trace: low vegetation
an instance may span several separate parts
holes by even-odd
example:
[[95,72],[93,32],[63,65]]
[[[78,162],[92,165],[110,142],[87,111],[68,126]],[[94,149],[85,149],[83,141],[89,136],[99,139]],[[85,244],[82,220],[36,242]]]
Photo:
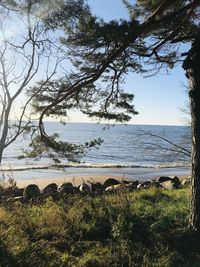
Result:
[[152,188],[136,192],[105,195],[97,197],[81,196],[70,196],[58,201],[46,200],[42,203],[35,204],[9,203],[0,207],[0,266],[4,267],[9,266],[16,267],[20,266],[57,267],[67,266],[71,267],[126,266],[150,267],[179,266],[200,266],[200,248],[198,244],[198,237],[189,232],[187,228],[189,213],[189,189],[168,190]]

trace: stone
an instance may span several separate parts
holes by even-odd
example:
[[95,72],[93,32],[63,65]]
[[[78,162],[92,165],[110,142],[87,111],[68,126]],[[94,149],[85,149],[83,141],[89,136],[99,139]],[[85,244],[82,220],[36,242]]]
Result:
[[60,195],[58,191],[57,192],[53,192],[50,196],[53,201],[59,201],[60,199]]
[[11,197],[15,196],[15,192],[17,192],[18,188],[19,187],[13,186],[8,186],[10,187],[5,187],[4,189],[4,193],[3,191],[4,196],[8,196]]
[[125,188],[126,187],[122,184],[115,184],[117,185],[108,186],[105,190],[106,193],[111,193],[118,192]]
[[62,183],[59,187],[66,186],[73,187],[73,184],[70,182],[66,182]]
[[73,193],[76,194],[80,193],[79,188],[80,187],[73,186]]
[[20,202],[23,203],[25,202],[25,200],[23,196],[20,196],[16,197],[9,197],[5,199],[5,202],[8,204],[12,204],[16,202]]
[[177,187],[173,181],[171,180],[167,180],[169,181],[165,181],[159,184],[162,186],[162,187],[169,190],[176,189]]
[[69,194],[74,193],[74,188],[72,184],[73,183],[67,182],[66,183],[62,183],[59,187],[59,192],[62,194]]
[[137,180],[135,180],[131,182],[131,185],[136,188],[137,188],[137,186],[140,182]]
[[161,177],[157,178],[156,182],[162,183],[163,182],[171,180],[172,179],[168,176],[159,176]]
[[[160,183],[163,187],[163,183],[168,181],[168,183],[164,184],[164,187],[167,187],[166,189],[168,189],[168,187],[171,188],[171,189],[176,188],[178,188],[179,187],[181,183],[178,177],[176,176],[163,176],[159,177],[156,181]],[[172,183],[169,182],[171,181]]]
[[14,197],[14,202],[19,202],[23,203],[24,201],[24,197],[22,196],[16,196],[18,197]]
[[152,187],[151,186],[151,181],[142,181],[144,182],[140,182],[137,186],[137,189],[148,188]]
[[34,200],[38,200],[40,196],[40,192],[39,187],[35,184],[31,184],[29,185],[24,189],[23,196],[26,201]]
[[23,197],[24,188],[15,188],[13,191],[13,196],[16,197]]
[[45,195],[50,195],[54,193],[57,193],[58,192],[58,188],[56,183],[52,183],[50,184],[49,184],[41,190],[41,193]]
[[90,188],[91,188],[91,192],[95,194],[96,195],[102,194],[103,192],[103,185],[99,182],[93,182],[95,183],[91,183]]
[[181,183],[178,177],[176,176],[171,176],[173,177],[170,176],[171,179],[175,186],[176,187],[178,188],[179,187]]
[[191,184],[191,177],[188,177],[184,179],[181,181],[181,186],[187,186]]
[[161,187],[160,183],[155,180],[152,180],[151,182],[151,186],[154,187],[158,188]]
[[119,184],[121,183],[117,180],[113,178],[108,178],[103,184],[103,188],[106,189],[107,187]]
[[23,194],[24,188],[19,188],[16,186],[8,186],[10,187],[1,188],[0,191],[0,195],[3,196],[12,197],[23,196]]
[[126,184],[124,185],[129,184],[132,182],[127,180],[123,180],[122,179],[121,184]]
[[90,186],[88,184],[84,183],[80,185],[79,188],[80,193],[85,194],[91,193],[90,192]]
[[136,181],[132,181],[125,185],[128,190],[131,191],[135,191],[133,190],[137,189],[137,187],[139,183],[139,181],[135,180]]
[[134,186],[130,183],[131,184],[126,184],[125,187],[128,191],[133,191],[137,188]]

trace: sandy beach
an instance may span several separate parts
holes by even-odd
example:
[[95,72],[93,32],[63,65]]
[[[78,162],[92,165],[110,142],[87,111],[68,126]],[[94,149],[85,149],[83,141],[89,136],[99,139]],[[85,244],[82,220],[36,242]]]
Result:
[[[114,178],[120,181],[124,180],[123,179],[118,177],[119,176],[102,175],[98,175],[97,173],[97,175],[90,177],[92,176],[74,176],[63,178],[56,178],[50,179],[46,178],[42,179],[36,179],[38,178],[27,180],[21,180],[17,181],[17,186],[20,187],[25,187],[29,184],[34,184],[38,185],[39,188],[42,188],[51,183],[55,183],[58,185],[65,182],[70,182],[75,186],[77,186],[83,183],[84,182],[98,182],[103,183],[106,179],[110,178]],[[129,180],[131,179],[129,179],[124,177],[124,179]]]
[[[80,176],[72,176],[63,178],[53,178],[36,179],[38,178],[26,180],[21,180],[17,181],[17,186],[21,188],[25,187],[29,184],[34,184],[38,185],[39,188],[43,188],[47,185],[51,183],[55,183],[59,186],[61,184],[65,182],[70,182],[75,186],[77,186],[83,183],[83,182],[88,183],[93,182],[97,182],[104,183],[105,180],[109,178],[113,178],[121,182],[121,181],[125,180],[129,181],[133,180],[126,177],[120,178],[119,176],[109,175],[100,175],[96,174],[95,176],[90,176],[86,175]],[[178,176],[181,180],[187,177],[189,177],[185,175],[183,176]],[[156,179],[158,176],[153,177]]]
[[72,168],[74,167],[66,168],[55,168],[33,169],[26,169],[9,171],[5,171],[5,170],[1,172],[2,179],[8,180],[10,178],[16,181],[18,187],[24,187],[30,184],[35,184],[42,188],[48,184],[53,183],[59,185],[64,182],[71,182],[76,186],[77,186],[84,182],[93,181],[97,181],[103,183],[106,179],[110,178],[114,178],[120,181],[124,180],[142,180],[142,181],[155,179],[161,176],[175,176],[182,177],[189,176],[190,172],[189,168],[187,167],[166,168],[162,168],[152,167],[148,168],[140,167],[132,168],[124,167],[107,167],[101,168],[97,167],[93,168],[89,167],[85,168],[81,167]]

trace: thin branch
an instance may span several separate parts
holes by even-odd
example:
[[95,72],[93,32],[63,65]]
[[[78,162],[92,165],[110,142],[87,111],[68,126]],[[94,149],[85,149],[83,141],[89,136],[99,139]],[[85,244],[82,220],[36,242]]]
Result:
[[167,143],[180,150],[183,151],[184,154],[188,156],[191,156],[191,151],[185,148],[180,146],[168,139],[162,136],[156,134],[150,133],[152,132],[140,131],[140,136],[147,136],[159,139]]

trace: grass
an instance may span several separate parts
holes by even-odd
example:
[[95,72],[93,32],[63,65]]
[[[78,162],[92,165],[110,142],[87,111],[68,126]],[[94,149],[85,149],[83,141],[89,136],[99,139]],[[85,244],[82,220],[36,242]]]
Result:
[[16,203],[0,207],[0,266],[5,267],[31,266],[46,267],[60,267],[64,266],[75,267],[133,266],[156,267],[173,267],[200,266],[200,251],[199,244],[200,237],[194,235],[187,230],[189,211],[189,189],[172,190],[150,189],[137,192],[95,197],[79,196],[69,197],[54,203],[51,199],[37,205]]

